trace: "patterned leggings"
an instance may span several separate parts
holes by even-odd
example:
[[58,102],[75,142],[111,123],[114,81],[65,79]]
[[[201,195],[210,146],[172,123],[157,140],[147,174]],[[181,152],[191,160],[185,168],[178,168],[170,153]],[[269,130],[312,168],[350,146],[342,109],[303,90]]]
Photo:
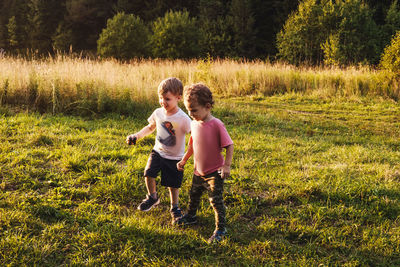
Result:
[[225,206],[223,200],[223,191],[224,181],[221,177],[218,172],[214,172],[205,176],[198,176],[194,174],[193,177],[192,184],[190,192],[190,199],[189,203],[188,214],[195,215],[200,203],[200,199],[204,191],[207,190],[210,202],[214,210],[215,216],[215,224],[217,230],[221,230],[225,229],[226,220],[225,219]]

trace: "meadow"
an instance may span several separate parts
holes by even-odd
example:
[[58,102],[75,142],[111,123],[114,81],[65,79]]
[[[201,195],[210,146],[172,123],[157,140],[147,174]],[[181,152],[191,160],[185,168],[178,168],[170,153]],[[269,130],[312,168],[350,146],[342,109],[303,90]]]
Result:
[[[163,68],[157,69],[156,61],[125,65],[110,61],[102,62],[85,61],[51,66],[49,62],[27,62],[15,60],[14,64],[26,64],[26,71],[19,65],[19,73],[1,72],[4,100],[0,110],[0,266],[38,265],[43,266],[77,265],[158,266],[259,266],[282,265],[319,266],[394,266],[400,264],[400,107],[394,98],[395,87],[377,94],[383,83],[372,85],[382,73],[364,69],[333,70],[297,69],[287,66],[271,66],[266,63],[203,62],[160,62]],[[206,241],[213,231],[214,217],[206,196],[202,199],[198,225],[181,228],[170,225],[168,191],[160,187],[161,205],[145,214],[136,209],[146,192],[142,174],[154,141],[153,135],[140,140],[136,146],[126,146],[125,137],[146,125],[146,119],[157,105],[154,92],[160,79],[177,75],[186,83],[203,80],[213,85],[217,96],[214,114],[224,122],[235,144],[235,150],[231,177],[226,180],[225,200],[228,220],[228,238],[218,245],[208,245]],[[293,78],[322,82],[335,73],[348,87],[337,90],[327,85],[320,88],[273,92],[259,85],[247,93],[240,91],[246,75],[256,75],[258,67],[266,69],[275,68],[277,78],[287,76],[289,87]],[[181,194],[181,206],[186,208],[193,166],[191,160],[186,168]],[[370,89],[354,90],[353,84],[368,84]],[[94,93],[84,98],[77,85],[84,91]],[[225,66],[218,71],[218,64],[230,64],[232,72]],[[141,75],[142,81],[130,76],[134,73]],[[6,59],[0,65],[10,64],[8,70],[12,61]],[[133,90],[144,85],[147,90]],[[134,70],[120,74],[125,68]],[[30,95],[34,103],[26,102]]]

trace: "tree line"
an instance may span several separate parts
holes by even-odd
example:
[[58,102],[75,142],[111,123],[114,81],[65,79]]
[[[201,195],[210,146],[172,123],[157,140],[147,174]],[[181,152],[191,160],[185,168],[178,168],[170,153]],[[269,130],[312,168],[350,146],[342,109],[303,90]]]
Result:
[[160,58],[194,58],[207,56],[224,58],[271,59],[279,58],[295,64],[305,62],[341,65],[359,63],[375,64],[379,62],[382,53],[400,27],[400,14],[397,0],[211,0],[150,0],[146,1],[132,0],[0,0],[0,49],[10,54],[22,54],[28,50],[41,54],[52,54],[58,52],[83,52],[104,57],[113,57],[122,59],[155,57]]

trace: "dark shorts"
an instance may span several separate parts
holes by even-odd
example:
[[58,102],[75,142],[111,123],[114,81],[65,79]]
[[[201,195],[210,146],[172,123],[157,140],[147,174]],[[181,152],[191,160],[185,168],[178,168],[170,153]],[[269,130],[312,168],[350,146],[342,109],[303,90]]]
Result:
[[179,160],[172,160],[161,157],[159,153],[153,150],[150,155],[145,169],[144,176],[149,177],[156,178],[161,170],[161,185],[163,186],[176,188],[180,188],[182,183],[183,177],[183,171],[178,171],[176,166]]

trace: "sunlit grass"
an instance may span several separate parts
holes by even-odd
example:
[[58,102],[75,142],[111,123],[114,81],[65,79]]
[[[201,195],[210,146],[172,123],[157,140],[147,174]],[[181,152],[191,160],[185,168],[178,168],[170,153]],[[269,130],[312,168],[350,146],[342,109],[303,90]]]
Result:
[[151,60],[133,61],[129,63],[123,63],[113,60],[91,60],[59,55],[53,58],[32,60],[28,61],[20,58],[12,58],[6,57],[0,58],[0,91],[1,103],[22,106],[41,112],[63,112],[79,114],[95,114],[107,112],[117,112],[127,114],[135,114],[150,102],[154,103],[156,99],[156,89],[160,81],[171,76],[179,77],[185,85],[197,82],[204,82],[217,94],[221,96],[251,96],[255,99],[260,97],[290,93],[295,93],[326,98],[356,98],[364,96],[391,98],[397,100],[399,96],[399,89],[398,82],[388,73],[379,71],[366,67],[350,67],[345,69],[314,67],[296,67],[279,63],[271,63],[260,61],[239,62],[232,60],[197,60],[185,61]]
[[[9,110],[0,116],[0,265],[85,265],[232,266],[298,265],[303,266],[331,265],[356,266],[395,266],[400,264],[400,184],[400,119],[400,107],[392,100],[357,98],[353,100],[338,100],[292,94],[281,96],[255,97],[217,98],[213,114],[224,122],[235,143],[235,151],[231,177],[226,181],[225,194],[229,237],[218,246],[210,246],[205,241],[214,230],[214,215],[206,196],[202,199],[198,225],[181,229],[170,225],[168,191],[160,187],[161,205],[149,212],[143,213],[135,209],[146,194],[142,174],[154,141],[154,135],[138,141],[137,146],[131,147],[124,143],[126,135],[142,128],[155,105],[134,116],[112,114],[81,117],[32,113],[14,113]],[[193,165],[190,160],[186,169],[180,200],[182,207],[187,207]]]

